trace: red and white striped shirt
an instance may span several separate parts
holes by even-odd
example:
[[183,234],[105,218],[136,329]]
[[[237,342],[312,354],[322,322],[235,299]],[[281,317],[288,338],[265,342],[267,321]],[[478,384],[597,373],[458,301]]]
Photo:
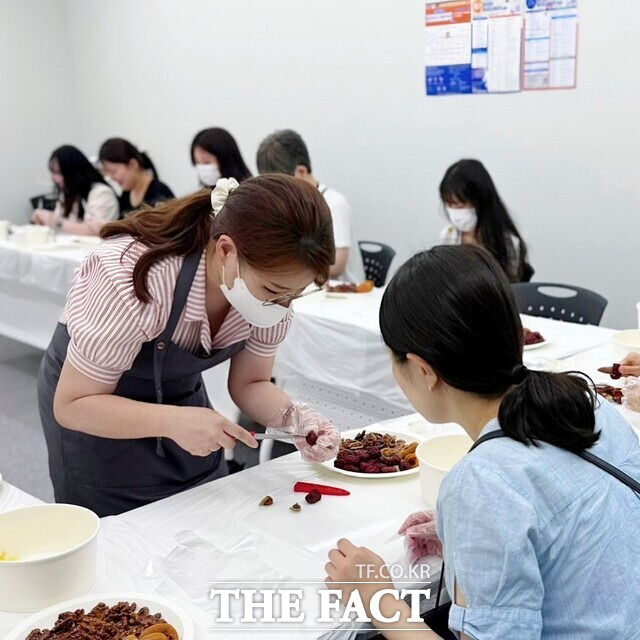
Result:
[[[168,322],[176,281],[184,260],[183,256],[170,256],[155,263],[148,272],[147,283],[152,301],[145,304],[136,297],[133,286],[132,274],[136,262],[147,249],[142,243],[133,241],[132,236],[120,236],[108,240],[86,257],[73,282],[60,321],[67,326],[70,337],[67,356],[73,366],[90,378],[106,384],[115,384],[124,372],[130,369],[143,344],[159,336]],[[205,305],[205,255],[203,251],[185,306],[174,333],[172,341],[185,350],[195,353],[202,347],[208,353],[246,339],[245,348],[252,354],[262,357],[270,357],[274,355],[280,342],[285,338],[291,324],[291,314],[272,328],[260,328],[250,325],[232,306],[216,335],[212,337]]]

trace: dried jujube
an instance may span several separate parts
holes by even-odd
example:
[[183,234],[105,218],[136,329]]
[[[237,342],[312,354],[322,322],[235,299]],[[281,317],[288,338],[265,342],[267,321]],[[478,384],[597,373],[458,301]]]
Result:
[[312,489],[305,497],[305,499],[309,504],[313,504],[321,500],[322,496],[320,492],[316,489]]

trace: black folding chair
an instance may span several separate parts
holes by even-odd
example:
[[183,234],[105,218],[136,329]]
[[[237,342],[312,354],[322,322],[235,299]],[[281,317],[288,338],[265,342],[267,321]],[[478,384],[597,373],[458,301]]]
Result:
[[532,282],[534,283],[515,283],[512,287],[520,313],[535,316],[555,319],[574,323],[599,325],[601,318],[608,303],[607,299],[595,292],[577,286],[551,283]]
[[394,249],[387,245],[381,243],[370,241],[361,241],[358,243],[361,253],[366,279],[373,281],[376,287],[380,287],[385,284],[391,263],[396,253]]

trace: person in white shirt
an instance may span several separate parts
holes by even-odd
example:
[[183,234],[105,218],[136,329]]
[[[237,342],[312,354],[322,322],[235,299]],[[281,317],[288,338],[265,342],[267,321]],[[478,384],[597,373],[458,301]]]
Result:
[[53,212],[45,209],[35,209],[32,215],[33,224],[48,225],[64,233],[79,235],[98,235],[102,226],[108,222],[117,220],[119,216],[118,200],[113,190],[108,186],[103,177],[80,150],[70,145],[64,145],[55,150],[50,157],[49,166],[53,180],[59,192],[59,199]]
[[288,129],[274,132],[262,141],[257,152],[257,164],[259,173],[284,173],[305,180],[317,188],[323,195],[331,210],[336,250],[336,261],[330,271],[330,278],[359,283],[364,279],[364,270],[360,253],[353,240],[351,217],[351,208],[345,196],[321,183],[313,176],[310,158],[306,145],[298,133]]
[[440,197],[450,222],[440,233],[441,244],[449,245],[466,244],[477,244],[490,252],[502,267],[511,282],[522,282],[530,280],[535,270],[527,263],[527,247],[499,195],[490,175],[481,162],[473,159],[462,159],[448,168],[440,184]]

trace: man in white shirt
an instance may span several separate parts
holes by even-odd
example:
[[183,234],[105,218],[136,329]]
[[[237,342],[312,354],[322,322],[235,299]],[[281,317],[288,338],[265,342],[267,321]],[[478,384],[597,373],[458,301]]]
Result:
[[313,176],[308,150],[301,136],[293,130],[279,130],[265,138],[260,145],[257,154],[257,164],[259,173],[284,173],[305,180],[317,188],[324,196],[332,215],[336,253],[336,261],[330,270],[330,277],[358,283],[364,279],[364,273],[361,256],[358,247],[352,248],[351,207],[343,194],[322,184]]

